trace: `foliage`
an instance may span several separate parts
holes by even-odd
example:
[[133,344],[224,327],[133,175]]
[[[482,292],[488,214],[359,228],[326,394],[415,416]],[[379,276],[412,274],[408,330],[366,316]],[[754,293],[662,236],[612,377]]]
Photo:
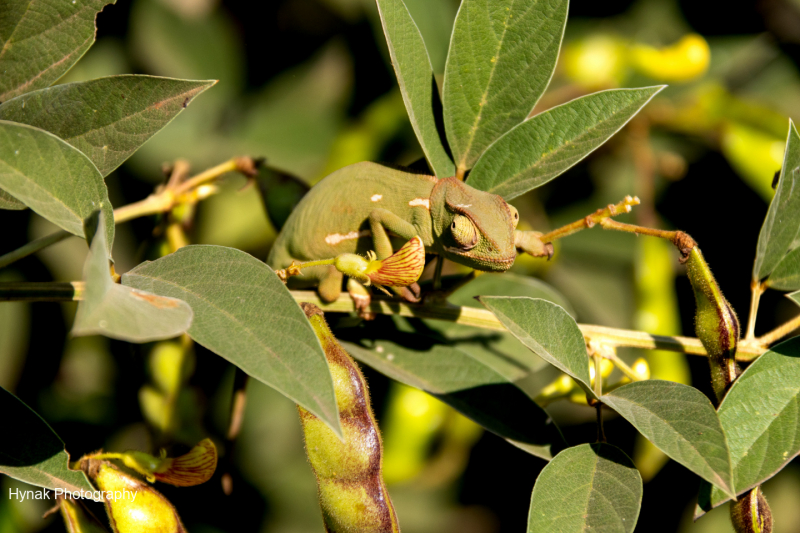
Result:
[[[310,165],[306,150],[332,151],[328,170],[380,156],[375,139],[392,139],[402,130],[404,106],[421,160],[413,164],[442,179],[453,175],[475,188],[512,200],[541,188],[591,155],[612,169],[631,172],[608,144],[629,123],[634,164],[654,166],[648,130],[655,124],[675,133],[721,132],[721,149],[735,165],[736,134],[755,124],[773,141],[779,119],[719,88],[693,88],[687,104],[656,82],[694,80],[708,68],[708,48],[701,36],[689,35],[669,49],[639,44],[626,56],[618,37],[604,37],[610,65],[600,80],[576,74],[578,93],[553,97],[564,86],[552,87],[567,22],[568,1],[463,0],[456,16],[441,78],[430,32],[413,14],[423,9],[414,1],[376,0],[374,24],[382,29],[400,92],[371,108],[334,142],[345,86],[333,73],[342,70],[335,46],[322,53],[301,77],[312,80],[305,88],[288,74],[240,117],[227,108],[238,86],[221,84],[197,102],[198,115],[159,133],[216,82],[124,74],[54,85],[94,43],[94,19],[106,2],[32,0],[1,3],[0,28],[0,210],[33,212],[60,230],[0,257],[0,269],[73,235],[86,240],[83,281],[31,283],[10,279],[0,282],[1,300],[79,301],[71,327],[72,336],[101,335],[131,344],[182,337],[174,358],[162,358],[152,365],[159,401],[148,407],[149,384],[140,389],[143,414],[159,446],[201,443],[216,464],[216,447],[201,437],[224,432],[205,427],[194,411],[202,394],[190,382],[193,342],[237,368],[230,426],[223,454],[230,456],[242,415],[245,373],[298,405],[315,474],[327,468],[318,452],[327,445],[345,455],[350,442],[337,371],[299,302],[318,301],[311,292],[291,291],[271,268],[233,242],[189,244],[196,213],[228,198],[221,176],[234,171],[257,183],[276,231],[308,188],[283,168],[324,174],[324,164]],[[439,424],[442,455],[467,456],[473,442],[464,428],[485,428],[546,465],[533,483],[527,531],[633,531],[642,510],[644,466],[636,465],[616,442],[619,425],[603,424],[613,410],[640,434],[638,457],[668,456],[702,480],[697,515],[759,488],[799,455],[800,344],[794,338],[773,346],[798,326],[795,318],[759,339],[754,333],[760,298],[767,290],[800,290],[800,138],[791,120],[776,191],[757,240],[748,328],[734,357],[749,365],[736,380],[716,387],[720,405],[713,406],[704,387],[650,378],[616,348],[668,349],[704,355],[721,334],[704,322],[697,339],[662,337],[577,323],[577,315],[613,323],[614,300],[587,296],[598,280],[591,264],[574,278],[562,266],[562,289],[583,282],[574,298],[530,276],[506,274],[439,279],[446,289],[415,305],[376,297],[368,310],[380,316],[369,321],[344,297],[323,308],[341,344],[360,364],[442,401],[463,426]],[[8,436],[0,445],[0,473],[45,488],[74,490],[136,485],[159,506],[171,530],[182,530],[181,520],[167,498],[107,461],[133,456],[98,452],[71,463],[63,442],[39,415],[5,388],[0,393]],[[224,49],[236,55],[223,15],[183,16],[152,0],[140,0],[133,13],[143,61],[171,74],[206,76],[206,66],[188,47],[202,49],[210,64],[225,64]],[[204,163],[225,149],[227,158],[265,142],[273,148],[293,135],[297,143],[265,164],[257,157],[236,157],[193,176],[184,160],[166,168],[166,180],[144,199],[114,208],[119,186],[112,174],[157,133],[163,145],[145,147],[131,166],[149,166],[183,134],[189,147],[168,157],[195,156]],[[640,201],[629,198],[617,205],[604,196],[593,216],[562,216],[576,221],[539,236],[544,244],[558,241],[556,262],[580,246],[611,264],[633,265],[630,241],[590,240],[585,230],[562,247],[560,238],[596,225],[670,240],[685,260],[692,248],[683,248],[677,232],[654,229],[655,217],[636,226],[611,219]],[[117,224],[149,216],[149,260],[130,260],[131,233],[115,239]],[[597,442],[571,430],[570,416],[548,406],[558,401],[597,417]],[[109,516],[134,521],[140,509],[106,502]],[[704,272],[719,298],[709,306],[712,327],[719,307],[729,305],[707,267]],[[541,272],[550,267],[519,254],[517,272]],[[574,47],[564,52],[568,77],[588,48]],[[633,85],[651,85],[634,89],[618,87],[627,68],[637,72]],[[658,289],[672,284],[672,270],[650,278]],[[366,465],[374,483],[385,489],[379,466]],[[146,40],[140,32],[151,16],[156,39]],[[236,62],[219,68],[233,79],[240,75]],[[324,485],[335,487],[343,472],[328,472]],[[281,121],[292,125],[280,135],[265,129]],[[309,98],[312,85],[326,86],[326,97]],[[372,442],[368,457],[381,457],[381,443]],[[175,55],[159,57],[159,45],[176,49]],[[226,123],[226,133],[208,130],[210,123]],[[627,194],[625,182],[605,196]],[[743,172],[763,181],[760,168]],[[79,512],[60,503],[64,517]],[[404,523],[403,507],[398,503],[397,522]]]

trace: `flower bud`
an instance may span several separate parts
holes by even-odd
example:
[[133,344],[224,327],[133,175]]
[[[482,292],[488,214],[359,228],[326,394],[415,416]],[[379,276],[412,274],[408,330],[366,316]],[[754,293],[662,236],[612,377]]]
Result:
[[114,533],[187,533],[174,507],[163,495],[145,483],[121,471],[109,462],[103,460],[87,459],[82,466],[98,488],[104,493],[105,507]]
[[211,439],[205,438],[187,453],[176,458],[157,458],[144,452],[130,451],[121,454],[121,460],[128,467],[142,474],[151,482],[156,480],[177,486],[192,486],[204,483],[212,477],[217,465],[217,450]]
[[730,502],[730,512],[732,524],[736,533],[771,533],[773,530],[773,520],[770,508],[759,486],[757,486],[745,494],[737,501]]
[[685,251],[684,255],[688,276],[694,291],[696,303],[695,328],[696,334],[707,351],[711,368],[712,383],[718,402],[722,400],[728,388],[738,376],[739,369],[736,364],[735,355],[739,337],[740,328],[738,319],[733,309],[725,298],[698,247],[694,245],[691,249]]
[[689,34],[670,46],[660,49],[645,45],[636,45],[631,52],[631,64],[640,72],[654,79],[666,82],[682,82],[689,81],[704,74],[708,68],[710,61],[710,50],[708,44],[702,36],[695,34]]

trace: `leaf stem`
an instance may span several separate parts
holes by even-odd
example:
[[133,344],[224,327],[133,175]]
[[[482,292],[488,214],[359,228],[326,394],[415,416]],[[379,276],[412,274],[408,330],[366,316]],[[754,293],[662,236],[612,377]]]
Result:
[[581,219],[556,229],[540,236],[539,239],[544,243],[548,243],[554,240],[568,236],[584,229],[592,228],[598,223],[602,224],[604,220],[609,220],[610,217],[630,212],[633,205],[637,205],[641,202],[638,197],[627,196],[622,201],[616,204],[609,204],[607,207],[599,209],[595,212]]
[[23,246],[1,256],[0,257],[0,268],[3,268],[38,251],[61,241],[73,235],[73,234],[65,230],[61,230],[56,232],[46,235],[28,243]]
[[781,339],[798,328],[800,328],[800,315],[799,315],[764,335],[756,339],[758,343],[764,346],[767,346]]
[[760,283],[756,280],[751,281],[751,300],[750,304],[747,329],[745,339],[750,340],[755,337],[754,332],[757,314],[761,295],[765,292],[766,288],[764,284]]
[[72,282],[4,282],[0,283],[0,302],[5,301],[26,301],[30,302],[49,301],[73,301],[82,300],[85,288],[85,283],[81,281],[74,281]]

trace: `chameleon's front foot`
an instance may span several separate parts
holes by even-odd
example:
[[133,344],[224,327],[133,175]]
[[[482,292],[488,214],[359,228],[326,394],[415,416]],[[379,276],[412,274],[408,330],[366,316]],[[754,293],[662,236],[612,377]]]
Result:
[[548,260],[551,259],[554,253],[554,248],[552,242],[544,242],[541,240],[542,232],[515,230],[515,246],[517,250],[528,254],[534,257],[546,257]]

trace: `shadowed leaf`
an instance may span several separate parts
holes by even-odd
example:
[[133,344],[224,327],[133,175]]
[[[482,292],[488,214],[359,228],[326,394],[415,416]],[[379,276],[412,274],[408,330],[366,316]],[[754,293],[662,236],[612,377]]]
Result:
[[649,440],[670,457],[731,496],[733,489],[732,474],[727,442],[715,410],[708,398],[701,392],[693,387],[668,381],[649,380],[627,384],[602,396],[601,401],[611,407],[627,420]]
[[531,500],[527,532],[532,533],[551,533],[618,532],[625,533],[634,531],[641,507],[643,491],[641,476],[629,458],[619,449],[611,445],[598,443],[581,445],[563,450],[543,469],[536,481]]
[[376,0],[392,62],[410,121],[431,168],[438,177],[447,177],[455,175],[455,166],[445,149],[443,139],[444,133],[441,121],[441,104],[428,53],[419,30],[404,4],[403,0]]
[[621,89],[605,91],[586,96],[556,107],[529,119],[510,130],[485,151],[469,174],[468,183],[475,188],[500,195],[509,200],[552,180],[580,161],[605,142],[618,131],[650,101],[663,87],[649,87],[641,89]]
[[[774,476],[800,452],[800,347],[800,337],[795,337],[771,348],[750,365],[734,383],[718,408],[719,418],[727,438],[733,470],[735,493],[740,495]],[[698,503],[698,514],[702,513],[727,501],[729,497],[715,487],[709,491],[707,487],[701,493]]]
[[0,472],[16,479],[38,486],[50,489],[63,489],[71,491],[78,491],[82,490],[91,492],[95,490],[83,472],[69,469],[68,464],[70,459],[61,440],[41,417],[15,396],[4,389],[0,387],[0,410],[3,414],[3,426],[6,437],[0,444]]
[[26,208],[25,204],[21,202],[6,192],[0,189],[0,209],[13,210],[22,210]]
[[766,281],[768,287],[779,290],[792,291],[800,289],[800,247],[793,250],[784,256],[769,275]]
[[527,117],[547,86],[554,70],[566,22],[568,0],[464,0],[457,15],[446,66],[443,90],[444,119],[448,140],[457,168],[463,171],[471,168],[488,146]]
[[577,380],[589,394],[595,395],[591,390],[588,358],[584,339],[574,319],[561,307],[549,301],[524,297],[489,297],[483,296],[478,299],[488,309],[505,325],[512,334],[537,355]]
[[800,230],[800,137],[793,122],[790,119],[790,124],[783,164],[776,190],[759,235],[753,273],[753,280],[761,280],[769,275],[773,271],[789,250]]
[[100,173],[86,156],[54,135],[33,127],[0,120],[0,186],[41,216],[70,233],[84,237],[83,221],[99,208],[105,215],[106,238],[108,243],[114,243],[114,222],[112,206],[108,199],[106,186]]
[[[97,334],[131,342],[146,342],[176,337],[188,329],[192,321],[192,310],[187,303],[178,299],[165,297],[117,284],[111,279],[105,236],[103,232],[97,232],[92,240],[91,251],[84,267],[84,279],[86,286],[83,300],[79,303],[72,331],[73,335],[80,336]],[[104,223],[102,214],[100,224]]]
[[95,15],[107,4],[113,4],[115,0],[24,0],[20,1],[4,1],[0,7],[0,73],[0,103],[23,93],[49,86],[64,74],[93,44],[95,37]]
[[0,105],[0,119],[31,125],[52,133],[84,153],[104,176],[114,170],[144,143],[173,119],[199,94],[213,85],[214,81],[193,81],[135,75],[122,75],[51,87],[19,96]]
[[320,418],[341,436],[341,431],[332,380],[322,348],[303,312],[274,272],[262,262],[242,251],[218,246],[187,246],[174,253],[154,261],[141,264],[123,276],[123,284],[160,295],[183,299],[190,305],[194,313],[194,319],[188,333],[197,342],[231,362],[253,377],[274,388]]

